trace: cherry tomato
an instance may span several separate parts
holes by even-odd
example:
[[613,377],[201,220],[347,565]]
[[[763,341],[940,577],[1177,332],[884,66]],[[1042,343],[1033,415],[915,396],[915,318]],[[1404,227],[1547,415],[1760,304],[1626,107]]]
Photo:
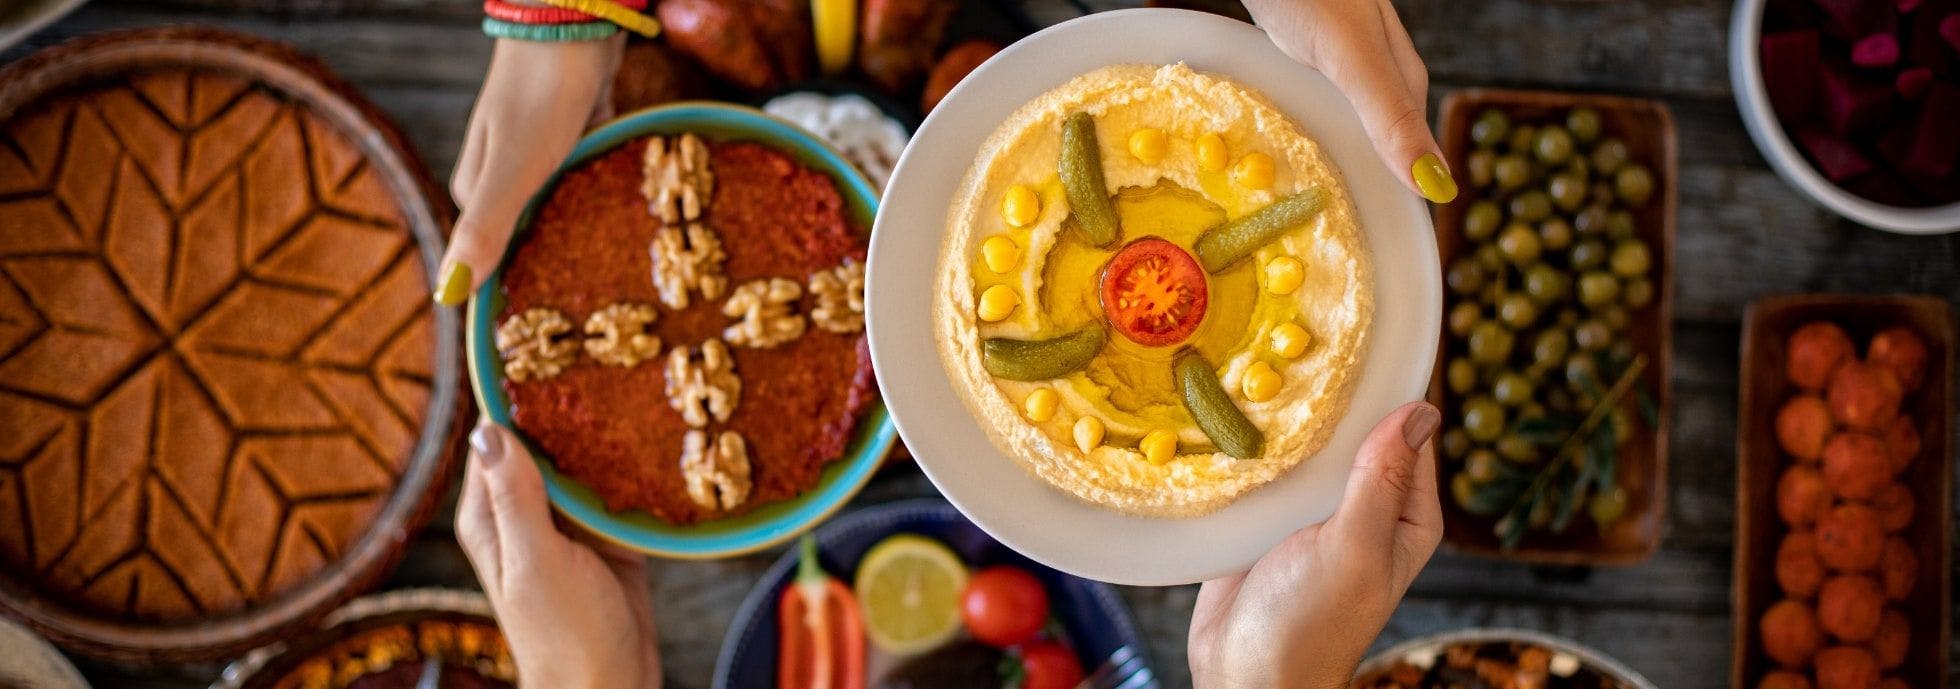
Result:
[[1019,689],[1071,689],[1084,679],[1084,670],[1073,652],[1058,643],[1044,640],[1030,643],[1019,649],[1019,658],[1024,676]]
[[1045,590],[1037,578],[1023,570],[1009,566],[999,565],[982,569],[972,575],[962,595],[961,610],[965,626],[978,641],[998,647],[1006,647],[1032,640],[1045,625],[1048,614],[1048,602]]
[[1100,280],[1100,298],[1107,320],[1114,329],[1136,343],[1153,347],[1169,346],[1182,342],[1194,333],[1204,316],[1208,302],[1208,289],[1205,272],[1189,252],[1166,240],[1155,237],[1146,237],[1132,242],[1118,251],[1104,267]]

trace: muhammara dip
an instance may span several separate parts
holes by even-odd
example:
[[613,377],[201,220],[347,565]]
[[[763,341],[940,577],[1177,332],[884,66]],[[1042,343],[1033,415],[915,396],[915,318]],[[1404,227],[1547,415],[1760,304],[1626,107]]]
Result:
[[1178,65],[1117,65],[1082,75],[1022,106],[987,140],[953,201],[938,271],[934,318],[942,363],[994,444],[1040,478],[1079,498],[1129,514],[1171,517],[1204,515],[1271,480],[1323,447],[1346,409],[1372,312],[1372,276],[1347,190],[1319,147],[1263,97],[1232,81]]

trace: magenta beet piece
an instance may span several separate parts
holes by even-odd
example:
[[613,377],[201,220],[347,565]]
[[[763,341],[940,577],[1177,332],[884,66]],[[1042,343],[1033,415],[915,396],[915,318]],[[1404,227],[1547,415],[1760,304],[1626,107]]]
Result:
[[1933,80],[1932,71],[1926,67],[1913,67],[1900,71],[1895,80],[1895,87],[1902,98],[1916,101],[1925,95]]
[[1856,65],[1867,68],[1877,68],[1888,67],[1896,64],[1900,56],[1900,47],[1897,37],[1891,33],[1872,34],[1858,41],[1851,48],[1851,61]]
[[1960,14],[1951,14],[1940,20],[1937,26],[1937,31],[1941,38],[1955,51],[1960,51]]
[[1902,14],[1911,12],[1916,9],[1922,4],[1922,0],[1897,0],[1894,4],[1898,12]]
[[1942,178],[1954,173],[1956,161],[1960,161],[1960,88],[1943,82],[1934,82],[1930,86],[1916,122],[1908,122],[1911,133],[1910,142],[1896,161],[1901,171],[1910,176]]
[[1766,90],[1778,117],[1789,122],[1808,122],[1812,116],[1817,101],[1818,83],[1817,74],[1820,68],[1820,35],[1814,30],[1797,30],[1764,35],[1760,42],[1761,66]]
[[1942,33],[1941,25],[1960,15],[1960,1],[1929,0],[1920,10],[1912,15],[1902,34],[1904,51],[1902,59],[1906,65],[1922,66],[1931,69],[1936,77],[1951,79],[1957,78],[1955,72],[1956,56],[1960,56],[1960,49],[1956,49]]
[[1827,31],[1841,38],[1852,40],[1876,33],[1893,31],[1897,26],[1897,11],[1893,3],[1879,0],[1817,0],[1817,4],[1825,13],[1828,20],[1825,25]]
[[1812,127],[1799,131],[1797,137],[1800,144],[1808,156],[1832,183],[1841,183],[1869,172],[1875,167],[1873,161],[1858,150],[1856,146],[1819,128]]
[[1841,136],[1863,131],[1883,122],[1891,109],[1893,89],[1891,84],[1882,84],[1851,73],[1847,69],[1830,68],[1823,71],[1822,106],[1825,120],[1833,132]]

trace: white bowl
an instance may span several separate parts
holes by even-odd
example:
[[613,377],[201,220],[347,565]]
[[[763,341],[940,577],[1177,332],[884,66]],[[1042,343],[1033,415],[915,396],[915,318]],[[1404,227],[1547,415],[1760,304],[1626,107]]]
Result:
[[[1352,106],[1323,75],[1286,58],[1257,27],[1213,15],[1180,10],[1138,9],[1093,14],[1049,28],[1005,49],[963,80],[923,123],[897,165],[880,207],[869,252],[866,292],[869,338],[881,390],[904,440],[939,490],[986,533],[1036,561],[1083,578],[1133,585],[1175,585],[1205,580],[1244,570],[1289,533],[1330,516],[1339,501],[1357,448],[1368,431],[1394,407],[1423,397],[1433,364],[1442,311],[1439,261],[1428,209],[1376,155]],[[1112,64],[1170,64],[1180,60],[1201,71],[1223,74],[1262,92],[1320,143],[1345,178],[1373,259],[1376,309],[1355,393],[1328,446],[1271,483],[1206,517],[1156,520],[1124,515],[1076,499],[1037,479],[997,449],[965,407],[938,359],[931,316],[934,275],[952,197],[985,138],[1021,105],[1077,75]]]
[[1847,191],[1831,183],[1806,160],[1784,131],[1773,110],[1761,74],[1759,45],[1765,0],[1738,0],[1734,6],[1730,27],[1728,60],[1733,92],[1744,123],[1755,144],[1779,176],[1811,198],[1844,217],[1874,228],[1904,234],[1924,235],[1949,233],[1960,229],[1960,203],[1929,207],[1907,208],[1877,203]]

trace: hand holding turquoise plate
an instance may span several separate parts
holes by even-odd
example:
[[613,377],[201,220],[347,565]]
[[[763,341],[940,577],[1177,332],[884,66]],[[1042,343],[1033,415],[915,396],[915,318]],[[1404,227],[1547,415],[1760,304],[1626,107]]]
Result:
[[[592,532],[621,545],[653,555],[689,559],[713,559],[740,555],[774,545],[796,536],[832,514],[860,490],[885,457],[894,440],[894,430],[882,402],[873,401],[860,416],[841,457],[825,466],[815,483],[802,493],[732,516],[683,525],[668,523],[640,510],[612,511],[592,488],[563,475],[533,441],[525,439],[544,476],[550,500],[560,513]],[[651,135],[677,135],[690,132],[713,141],[749,141],[765,145],[834,180],[847,216],[855,228],[870,228],[878,200],[875,190],[844,158],[814,136],[754,109],[722,103],[686,102],[651,108],[626,115],[588,134],[530,202],[517,222],[517,235],[503,260],[506,264],[522,245],[533,218],[565,174],[635,139]],[[495,423],[512,427],[511,400],[505,395],[503,362],[495,345],[497,320],[504,309],[504,264],[486,278],[467,307],[466,333],[470,379],[479,408]],[[660,366],[663,356],[639,365]]]

